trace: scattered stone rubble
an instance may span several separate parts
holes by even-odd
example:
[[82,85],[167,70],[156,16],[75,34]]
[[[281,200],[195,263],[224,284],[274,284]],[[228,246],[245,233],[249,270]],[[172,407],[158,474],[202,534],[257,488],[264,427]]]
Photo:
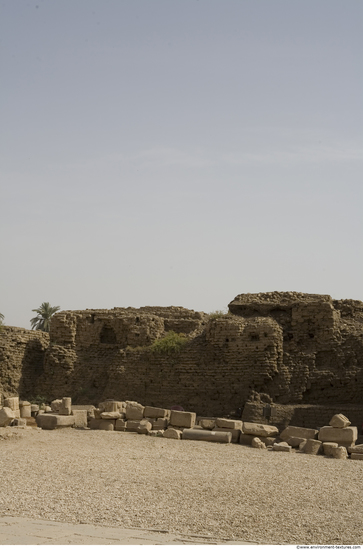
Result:
[[280,433],[276,426],[250,422],[228,418],[206,417],[197,417],[195,412],[165,409],[151,406],[145,406],[135,401],[123,401],[109,400],[99,403],[98,408],[91,405],[73,405],[70,396],[52,401],[49,406],[44,404],[40,406],[31,404],[27,401],[19,401],[19,397],[11,397],[4,400],[4,406],[0,410],[0,427],[14,426],[26,427],[26,418],[35,417],[38,428],[49,430],[67,428],[91,429],[111,431],[132,432],[140,434],[175,439],[208,441],[222,443],[237,443],[255,448],[284,452],[296,451],[314,455],[322,454],[330,458],[363,460],[363,445],[356,445],[358,434],[357,427],[353,426],[347,417],[342,414],[335,414],[328,425],[317,429],[289,426]]

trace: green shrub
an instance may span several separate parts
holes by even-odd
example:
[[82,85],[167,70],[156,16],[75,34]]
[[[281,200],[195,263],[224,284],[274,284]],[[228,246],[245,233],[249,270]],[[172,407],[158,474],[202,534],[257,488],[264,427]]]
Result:
[[151,346],[151,351],[155,353],[160,353],[168,355],[173,354],[178,352],[185,346],[189,339],[183,334],[178,334],[173,331],[169,331],[166,336],[160,339],[155,341]]

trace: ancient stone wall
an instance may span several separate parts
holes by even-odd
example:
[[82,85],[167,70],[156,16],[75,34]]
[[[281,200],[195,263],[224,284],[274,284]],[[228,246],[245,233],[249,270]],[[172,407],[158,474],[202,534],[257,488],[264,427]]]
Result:
[[[178,307],[117,308],[110,310],[65,311],[57,313],[52,320],[49,346],[45,353],[43,376],[39,377],[40,369],[34,379],[37,393],[53,399],[63,395],[70,395],[75,403],[95,403],[108,398],[119,400],[136,400],[153,406],[167,408],[177,404],[203,415],[225,415],[254,399],[280,404],[361,405],[363,392],[363,303],[350,300],[335,301],[330,296],[285,292],[272,293],[239,295],[230,303],[228,314],[212,316]],[[187,334],[187,343],[176,353],[161,352],[153,349],[153,344],[171,332]]]
[[49,343],[49,334],[39,331],[34,331],[13,327],[5,326],[0,332],[0,398],[18,395],[23,398],[37,395],[37,379],[43,375],[43,370],[45,351],[48,347]]

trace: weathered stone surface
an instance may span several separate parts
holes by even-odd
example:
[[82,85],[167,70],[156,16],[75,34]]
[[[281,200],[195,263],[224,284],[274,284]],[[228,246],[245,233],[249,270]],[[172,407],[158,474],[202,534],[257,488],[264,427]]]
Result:
[[72,415],[73,415],[75,419],[74,424],[74,428],[87,428],[87,410],[83,410],[77,409],[78,410],[72,409]]
[[167,418],[157,418],[152,420],[152,430],[163,430],[167,428],[168,422]]
[[287,453],[288,453],[291,451],[292,447],[285,442],[287,441],[281,441],[281,443],[274,443],[272,447],[272,450],[275,451],[281,451]]
[[204,429],[212,430],[215,428],[216,424],[216,419],[212,418],[201,418],[199,421],[199,425]]
[[294,448],[297,448],[307,440],[305,438],[297,437],[291,437],[293,436],[289,437],[285,440],[287,444]]
[[129,420],[142,420],[144,415],[144,406],[143,406],[139,403],[131,401],[126,401],[126,419]]
[[323,451],[324,455],[331,457],[332,455],[331,450],[334,448],[338,448],[338,443],[330,442],[324,442],[323,445]]
[[335,448],[331,448],[331,457],[337,459],[346,459],[348,458],[348,454],[345,446],[339,446]]
[[223,429],[220,431],[213,430],[213,431],[208,430],[190,429],[188,428],[183,430],[182,439],[190,440],[194,440],[207,441],[221,443],[231,443],[232,439],[232,435],[230,431],[222,431]]
[[103,412],[100,414],[101,418],[101,419],[108,420],[116,420],[121,418],[121,414],[117,411],[113,411],[115,412]]
[[266,449],[266,447],[265,443],[262,442],[258,437],[254,437],[252,440],[251,445],[254,448],[262,449]]
[[182,431],[183,430],[179,430],[172,427],[168,427],[165,431],[164,430],[163,437],[167,438],[176,439],[181,439]]
[[[239,444],[250,446],[254,437],[258,437],[252,435],[241,433],[239,440]],[[264,443],[265,443],[266,447],[269,446],[273,445],[276,441],[276,437],[267,437],[259,436],[259,439]]]
[[314,455],[320,454],[322,452],[323,446],[321,441],[314,439],[307,439],[305,444],[304,447],[304,453]]
[[54,414],[59,414],[60,411],[62,406],[62,400],[60,399],[56,399],[52,401],[50,405],[52,412],[56,413]]
[[37,414],[36,420],[37,426],[43,429],[48,430],[64,428],[70,428],[74,425],[75,417],[71,415],[70,416],[62,415],[57,415],[49,413],[45,413],[43,414]]
[[15,411],[19,410],[19,397],[7,397],[4,402],[4,406],[11,409],[11,410]]
[[286,441],[291,437],[306,439],[317,439],[318,434],[318,430],[307,428],[297,427],[293,426],[289,426],[283,430],[279,436],[281,440]]
[[274,436],[279,434],[278,428],[274,426],[256,423],[244,422],[243,425],[242,430],[244,434],[254,435],[258,437],[262,436],[263,437],[269,437]]
[[273,451],[291,452],[292,448],[292,447],[285,442],[276,443],[276,441],[273,445]]
[[147,420],[148,419],[144,419],[139,422],[139,426],[137,430],[138,433],[141,434],[148,435],[149,433],[152,429],[152,423]]
[[363,444],[358,444],[360,445],[355,445],[349,446],[347,450],[348,450],[349,453],[356,453],[363,454]]
[[351,459],[354,460],[363,460],[363,453],[352,453],[350,456]]
[[176,427],[191,428],[195,425],[196,419],[196,413],[192,412],[178,411],[172,410],[170,417],[170,424]]
[[168,416],[169,412],[167,409],[157,408],[158,407],[145,406],[144,413],[144,417],[157,419],[160,418],[165,418]]
[[240,420],[234,420],[222,418],[217,418],[216,421],[216,426],[219,428],[224,428],[242,430],[242,421]]
[[319,432],[318,439],[323,442],[337,442],[341,446],[349,446],[353,445],[356,441],[358,437],[358,432],[356,426],[351,426],[344,428],[337,428],[329,426],[323,426]]
[[227,432],[231,433],[232,439],[232,443],[239,443],[239,440],[242,433],[242,430],[240,429],[224,428],[216,427],[215,426],[214,431],[219,432]]
[[115,430],[118,431],[126,431],[126,427],[127,423],[124,419],[117,419],[115,423]]
[[72,402],[71,397],[63,397],[62,400],[61,406],[59,412],[59,414],[63,415],[67,415],[67,416],[72,414]]
[[126,425],[126,431],[131,432],[135,432],[137,433],[140,426],[140,420],[127,420]]
[[0,427],[5,427],[10,425],[12,421],[15,417],[14,411],[11,408],[7,407],[3,407],[0,411]]
[[27,404],[22,404],[21,408],[20,409],[20,417],[22,418],[26,418],[31,417],[31,404],[29,403]]
[[329,425],[335,428],[345,428],[351,425],[351,423],[347,417],[342,414],[337,414],[332,417],[332,418],[329,423]]

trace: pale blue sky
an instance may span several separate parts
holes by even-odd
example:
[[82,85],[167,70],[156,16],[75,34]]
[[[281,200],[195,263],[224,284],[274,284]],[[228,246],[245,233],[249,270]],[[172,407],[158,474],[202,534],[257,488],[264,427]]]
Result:
[[362,183],[363,145],[363,2],[355,0],[0,0],[1,141],[0,154],[0,229],[1,285],[0,308],[7,324],[30,328],[31,311],[45,300],[64,309],[104,308],[151,305],[178,305],[206,312],[223,308],[239,293],[284,290],[330,294],[335,298],[363,299],[363,187]]

